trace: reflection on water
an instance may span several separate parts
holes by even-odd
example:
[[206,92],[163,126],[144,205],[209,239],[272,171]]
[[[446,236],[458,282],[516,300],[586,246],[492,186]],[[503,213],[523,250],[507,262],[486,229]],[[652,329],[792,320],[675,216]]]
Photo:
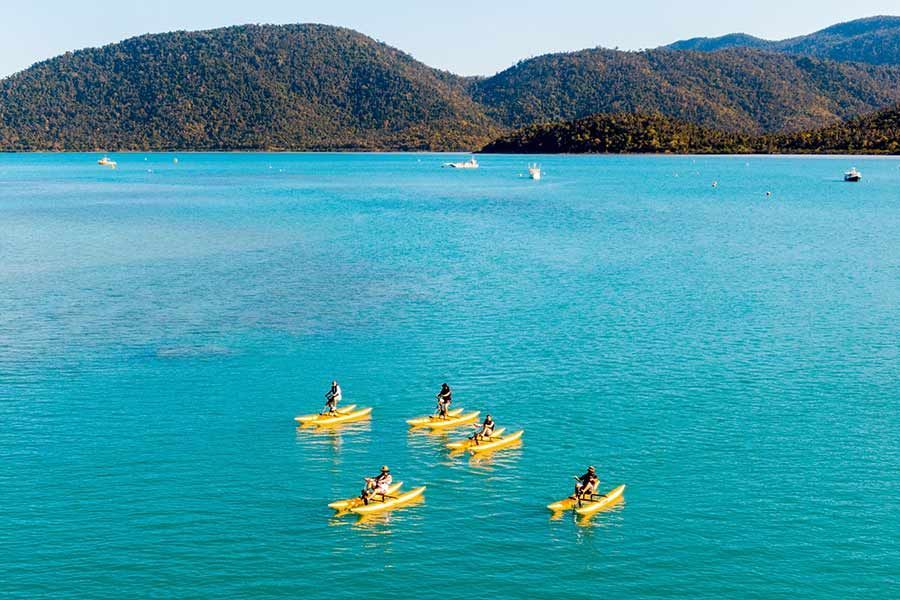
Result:
[[398,507],[379,513],[364,515],[359,515],[349,511],[336,513],[327,521],[330,527],[343,527],[350,526],[354,529],[371,533],[381,536],[393,533],[392,523],[409,519],[404,512],[408,509],[417,507],[425,503],[425,496],[420,496]]
[[550,521],[560,521],[571,511],[551,511]]
[[362,422],[352,423],[339,427],[296,427],[298,441],[302,436],[311,436],[313,440],[320,439],[340,440],[346,434],[348,435],[371,432],[371,421],[366,421]]
[[360,515],[358,519],[353,523],[354,528],[363,530],[367,530],[380,535],[393,533],[388,527],[391,523],[404,518],[404,514],[395,511],[402,511],[419,506],[425,503],[425,496],[423,495],[408,502],[397,508],[381,513],[366,515]]
[[577,515],[576,524],[581,528],[608,528],[621,526],[623,519],[622,513],[624,509],[625,501],[623,499],[614,506],[599,512],[589,515]]
[[434,431],[418,428],[411,428],[408,432],[408,445],[411,450],[418,453],[427,452],[434,456],[441,456],[446,454],[446,444],[455,439],[450,431]]
[[445,443],[452,440],[452,430],[434,430],[423,428],[410,428],[408,431],[409,437],[411,441],[427,441],[430,443]]
[[365,422],[352,423],[339,428],[310,428],[296,427],[295,432],[295,444],[301,449],[306,460],[315,460],[332,464],[332,469],[340,466],[342,457],[345,452],[347,443],[350,439],[355,444],[363,446],[371,442],[372,434],[371,422]]
[[575,510],[557,511],[552,511],[549,517],[550,521],[557,521],[570,520],[576,525],[581,528],[602,528],[620,526],[622,522],[622,518],[619,513],[622,513],[626,501],[622,499],[614,505],[608,508],[592,514],[586,515],[580,515]]
[[511,466],[518,462],[522,456],[522,442],[518,440],[515,444],[503,447],[493,451],[489,451],[476,454],[470,454],[468,462],[473,469],[488,471]]

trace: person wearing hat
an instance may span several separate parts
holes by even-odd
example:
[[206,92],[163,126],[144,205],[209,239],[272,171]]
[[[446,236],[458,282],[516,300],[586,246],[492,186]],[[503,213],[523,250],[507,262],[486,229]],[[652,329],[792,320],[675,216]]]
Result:
[[436,396],[438,401],[437,408],[437,413],[439,417],[444,418],[448,417],[447,413],[452,402],[452,392],[449,385],[447,383],[443,383],[440,391]]
[[386,497],[388,490],[392,483],[392,478],[388,466],[385,465],[381,467],[380,475],[372,478],[365,478],[366,484],[361,493],[360,497],[366,506],[374,495],[382,495],[382,501]]
[[479,441],[492,436],[495,429],[495,423],[491,415],[489,413],[481,425],[472,425],[477,429],[470,438],[476,446],[479,442]]
[[599,482],[599,478],[596,473],[594,466],[589,466],[586,473],[579,477],[575,476],[576,482],[573,498],[578,501],[579,505],[584,498],[590,498],[591,494],[596,494]]
[[336,380],[333,380],[329,391],[325,394],[326,402],[325,408],[322,414],[332,414],[336,412],[338,403],[342,400],[342,392],[340,387]]

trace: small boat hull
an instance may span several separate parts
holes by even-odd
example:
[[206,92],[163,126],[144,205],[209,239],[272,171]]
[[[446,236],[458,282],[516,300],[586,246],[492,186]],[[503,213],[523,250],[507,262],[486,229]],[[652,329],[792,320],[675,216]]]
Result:
[[[314,414],[297,416],[294,420],[302,424],[310,423],[328,417],[329,415],[319,413],[321,414]],[[351,404],[337,409],[337,415],[343,415],[352,412],[358,406],[355,404]]]
[[468,161],[462,162],[454,162],[444,163],[442,166],[445,168],[462,169],[476,169],[480,166],[474,157]]
[[[364,505],[362,499],[357,496],[349,499],[336,501],[328,504],[328,507],[340,512],[346,512],[355,507]],[[395,495],[401,488],[403,484],[402,482],[396,482],[388,488],[388,495]]]
[[[445,446],[455,452],[464,451],[475,445],[473,440],[469,439],[468,439],[447,443]],[[505,431],[505,428],[497,428],[490,437],[480,440],[480,443],[488,443],[493,440],[500,438]]]
[[438,417],[434,415],[430,415],[407,420],[408,424],[414,427],[422,427],[434,422],[444,420],[451,417],[456,417],[462,414],[464,410],[463,408],[458,408],[447,411],[447,418]]
[[427,487],[424,486],[413,489],[394,498],[388,499],[383,502],[376,502],[370,501],[368,505],[356,506],[348,509],[350,512],[361,515],[375,514],[392,510],[403,506],[422,496]]
[[446,419],[439,419],[431,420],[420,425],[416,425],[408,421],[412,427],[418,427],[429,428],[433,430],[440,430],[452,428],[471,423],[477,420],[480,413],[478,410],[470,413],[461,414],[455,417]]
[[547,508],[555,512],[561,512],[574,509],[577,514],[584,515],[594,514],[610,508],[616,505],[622,501],[626,486],[622,485],[615,488],[597,500],[593,501],[583,501],[578,507],[576,500],[570,497],[548,505]]
[[324,417],[310,422],[304,423],[304,426],[325,427],[340,425],[347,423],[365,420],[371,418],[372,407],[368,407],[346,414],[335,417]]
[[504,436],[494,441],[482,442],[477,445],[473,445],[468,448],[468,452],[474,455],[490,452],[509,447],[518,442],[524,433],[524,430],[520,430],[507,436]]

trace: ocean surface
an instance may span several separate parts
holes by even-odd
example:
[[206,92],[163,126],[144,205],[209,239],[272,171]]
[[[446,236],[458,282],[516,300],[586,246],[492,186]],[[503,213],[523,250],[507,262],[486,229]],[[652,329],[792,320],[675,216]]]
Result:
[[[96,154],[0,155],[0,596],[6,598],[473,598],[897,598],[900,586],[900,158],[483,156],[478,171],[441,169],[442,162],[463,157],[432,154],[115,154],[119,169],[98,167]],[[526,430],[522,445],[480,461],[449,457],[442,444],[465,433],[436,436],[408,432],[404,419],[428,413],[442,381],[453,385],[455,405],[490,412],[501,427]],[[428,485],[424,502],[373,520],[334,519],[326,503],[353,495],[385,462],[406,485]],[[552,518],[544,505],[564,497],[587,464],[597,465],[603,490],[626,483],[625,503],[592,519]],[[296,430],[293,416],[317,411],[333,377],[343,385],[345,402],[375,407],[372,422],[326,433]],[[864,172],[861,184],[845,184],[840,176],[852,165]],[[522,176],[533,159],[545,168],[540,183]]]

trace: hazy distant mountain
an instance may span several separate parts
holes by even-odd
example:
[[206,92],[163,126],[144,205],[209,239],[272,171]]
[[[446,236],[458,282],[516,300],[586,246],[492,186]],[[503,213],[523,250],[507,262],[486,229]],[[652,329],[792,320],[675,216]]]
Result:
[[461,78],[427,67],[401,52],[351,30],[321,25],[254,26],[250,25],[200,32],[181,32],[142,36],[104,47],[74,52],[38,64],[0,82],[0,148],[125,149],[184,148],[204,149],[249,148],[332,149],[340,148],[456,149],[481,145],[497,130],[466,92]]
[[631,52],[596,49],[547,55],[528,60],[472,86],[474,99],[489,108],[487,113],[505,125],[516,126],[551,120],[569,120],[597,113],[657,113],[709,127],[748,132],[806,129],[836,122],[840,119],[885,107],[900,101],[900,66],[879,66],[847,63],[746,49],[732,49],[709,53],[666,50]]
[[146,35],[101,48],[83,50],[56,57],[0,81],[0,149],[138,150],[151,149],[397,149],[461,150],[478,148],[512,127],[602,113],[653,113],[716,129],[747,133],[801,130],[827,125],[900,102],[900,66],[855,64],[740,47],[708,53],[662,49],[639,53],[596,49],[529,59],[490,78],[463,78],[428,67],[400,51],[351,30],[323,25],[247,26],[204,31]]
[[713,38],[695,38],[676,42],[666,47],[675,50],[692,50],[709,52],[738,47],[745,47],[797,54],[802,54],[840,61],[851,61],[875,64],[889,64],[900,65],[900,16],[877,16],[838,24],[808,35],[779,41],[770,41],[739,33]]
[[742,33],[734,33],[715,38],[701,37],[693,38],[679,41],[664,47],[673,50],[684,50],[710,52],[732,48],[741,48],[772,49],[774,42]]

